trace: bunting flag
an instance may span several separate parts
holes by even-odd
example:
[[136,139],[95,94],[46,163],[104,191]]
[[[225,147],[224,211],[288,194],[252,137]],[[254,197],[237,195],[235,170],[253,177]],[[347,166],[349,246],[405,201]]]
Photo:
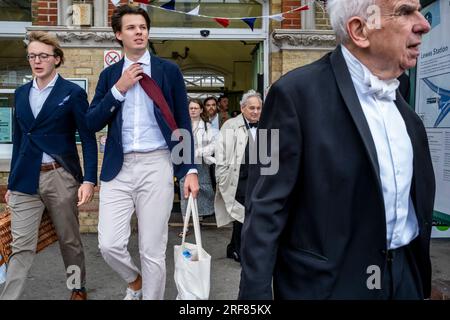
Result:
[[197,6],[197,7],[187,13],[188,15],[192,15],[197,16],[199,15],[200,5]]
[[242,18],[244,19],[240,19],[244,22],[250,27],[253,32],[255,22],[256,20],[256,18]]
[[[307,5],[297,7],[287,11],[267,16],[241,17],[218,17],[203,15],[200,14],[200,4],[189,12],[179,11],[175,10],[176,0],[172,0],[160,6],[149,4],[150,0],[134,0],[132,1],[140,3],[140,6],[146,5],[153,8],[170,11],[181,14],[185,14],[204,18],[208,18],[214,20],[222,26],[226,28],[230,25],[230,20],[240,20],[247,24],[253,32],[256,19],[261,18],[268,18],[280,22],[285,19],[284,15],[290,13],[296,13],[302,11],[309,10],[311,6]],[[320,1],[312,0],[308,1],[311,5],[315,3],[319,6],[324,10],[325,10],[320,2]],[[120,5],[120,0],[110,0],[116,6]]]
[[270,19],[280,22],[284,20],[283,14],[279,13],[281,14],[277,14],[275,15],[269,16]]
[[302,11],[309,10],[309,6],[308,5],[304,5],[306,6],[299,7],[292,10],[292,12],[298,12]]
[[228,18],[214,18],[214,20],[224,27],[228,27],[230,22]]
[[161,8],[165,8],[163,9],[174,11],[175,9],[175,0],[170,0],[170,2],[166,3],[161,6]]

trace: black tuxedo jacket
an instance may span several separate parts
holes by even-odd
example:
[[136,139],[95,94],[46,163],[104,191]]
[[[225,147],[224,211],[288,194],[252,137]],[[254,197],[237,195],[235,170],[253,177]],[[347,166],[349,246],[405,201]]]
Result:
[[[279,129],[279,172],[275,175],[260,176],[260,165],[250,167],[246,205],[247,209],[242,234],[242,270],[239,299],[272,299],[272,280],[275,299],[374,299],[381,298],[380,290],[368,290],[369,266],[378,266],[383,274],[387,259],[386,229],[385,212],[376,149],[340,47],[312,64],[291,71],[273,85],[267,97],[258,129]],[[412,143],[414,156],[411,194],[417,215],[420,232],[418,236],[408,247],[418,267],[425,298],[430,295],[431,270],[429,246],[435,189],[435,183],[426,132],[420,119],[397,92],[396,104],[404,120]]]

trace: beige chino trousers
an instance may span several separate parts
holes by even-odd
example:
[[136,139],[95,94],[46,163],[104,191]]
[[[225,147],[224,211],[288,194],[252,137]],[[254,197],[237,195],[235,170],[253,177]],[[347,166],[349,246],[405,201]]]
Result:
[[68,277],[73,274],[68,267],[76,265],[79,269],[81,287],[85,287],[85,258],[79,230],[78,211],[77,207],[79,182],[68,172],[61,167],[54,170],[40,173],[38,194],[32,195],[14,191],[10,193],[9,205],[12,211],[11,228],[13,238],[12,245],[12,253],[8,264],[6,282],[0,300],[8,300],[19,299],[23,291],[28,273],[34,260],[38,237],[39,226],[45,207],[48,212],[55,227],[64,263]]
[[[165,263],[168,234],[168,223],[173,204],[174,195],[173,168],[169,150],[157,150],[146,153],[133,153],[125,154],[122,168],[118,175],[112,180],[107,182],[101,181],[98,234],[100,250],[106,262],[114,270],[128,283],[135,281],[138,275],[142,274],[143,288],[143,299],[154,300],[162,300],[164,296],[166,275],[166,267]],[[130,223],[133,212],[136,212],[138,223],[139,249],[141,266],[141,272],[135,264],[131,257],[127,247],[131,231]]]

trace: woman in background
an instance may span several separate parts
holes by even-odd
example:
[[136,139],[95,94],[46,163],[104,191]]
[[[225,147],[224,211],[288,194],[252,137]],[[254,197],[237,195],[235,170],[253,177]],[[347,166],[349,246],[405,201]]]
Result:
[[[200,188],[197,200],[199,214],[200,218],[214,214],[214,201],[215,193],[211,182],[209,166],[215,164],[214,152],[215,146],[215,138],[218,134],[218,130],[212,127],[204,110],[202,102],[197,99],[190,99],[189,106],[189,112],[191,120],[194,143],[195,164],[197,163],[199,184]],[[187,199],[181,199],[180,204],[183,217],[185,216],[187,207]],[[180,180],[180,186],[181,194],[183,194],[184,182],[184,178]],[[178,236],[183,237],[183,232],[181,231]]]

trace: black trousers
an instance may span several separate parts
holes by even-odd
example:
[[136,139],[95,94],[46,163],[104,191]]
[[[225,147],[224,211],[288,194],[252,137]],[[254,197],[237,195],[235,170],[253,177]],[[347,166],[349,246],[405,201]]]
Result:
[[243,224],[242,223],[238,221],[234,221],[233,224],[233,228],[231,240],[227,247],[227,255],[229,256],[231,255],[233,251],[237,253],[240,258],[241,242],[241,233]]
[[423,294],[422,283],[418,269],[408,246],[404,246],[390,251],[388,251],[387,265],[385,269],[382,285],[383,298],[390,300],[424,300]]

